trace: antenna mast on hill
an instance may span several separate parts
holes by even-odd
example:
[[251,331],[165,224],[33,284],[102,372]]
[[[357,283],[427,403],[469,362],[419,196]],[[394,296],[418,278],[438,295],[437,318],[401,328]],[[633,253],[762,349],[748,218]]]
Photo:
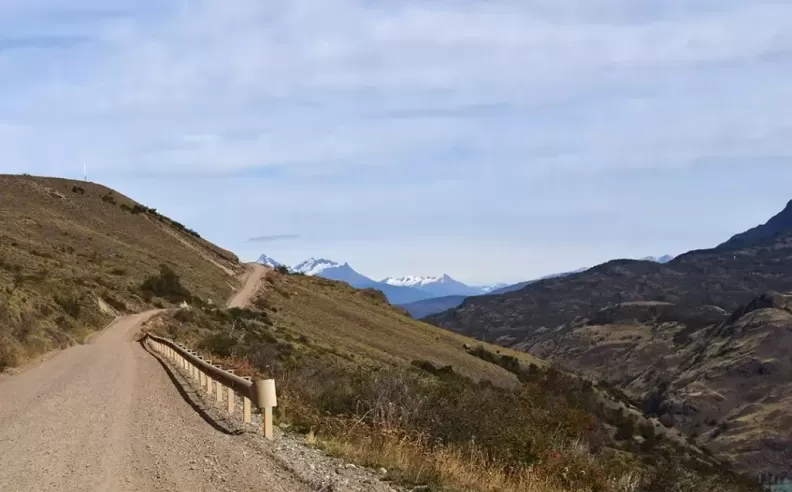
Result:
[[84,181],[87,182],[87,165],[88,164],[84,163]]

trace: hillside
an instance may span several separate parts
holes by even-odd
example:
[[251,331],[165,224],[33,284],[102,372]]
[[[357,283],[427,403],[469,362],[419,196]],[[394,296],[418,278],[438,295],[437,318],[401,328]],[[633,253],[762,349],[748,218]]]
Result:
[[467,296],[455,295],[457,296],[448,296],[428,299],[400,305],[400,307],[404,309],[415,319],[421,319],[429,315],[445,311],[457,307],[463,303]]
[[197,234],[120,194],[100,185],[63,179],[0,175],[0,293],[0,370],[5,366],[12,366],[50,350],[82,342],[92,331],[102,327],[117,313],[136,312],[152,306],[169,304],[165,298],[140,289],[144,279],[158,273],[161,265],[166,265],[180,277],[184,287],[197,300],[223,304],[231,292],[235,273],[240,267],[236,256],[200,238]]
[[[409,318],[401,309],[390,306],[380,291],[353,289],[347,284],[318,277],[270,272],[253,311],[206,312],[181,310],[153,321],[149,328],[193,347],[244,375],[258,371],[278,379],[282,398],[277,415],[281,424],[306,433],[327,449],[350,456],[372,467],[384,466],[409,483],[444,484],[443,490],[591,490],[616,490],[605,484],[628,473],[654,483],[670,473],[676,477],[688,476],[694,490],[735,490],[740,487],[715,459],[685,441],[681,434],[645,417],[616,393],[556,370],[527,353],[481,343]],[[549,476],[536,475],[532,467],[546,461],[552,469]],[[518,486],[514,476],[503,476],[501,467],[511,467],[523,481]],[[575,477],[563,477],[565,467],[577,470]],[[480,461],[481,453],[491,454],[491,461]],[[476,435],[476,448],[470,448],[470,435]],[[427,445],[425,438],[445,444]],[[463,473],[465,469],[479,470],[474,475]]]
[[783,233],[770,240],[729,251],[717,249],[696,251],[685,254],[666,264],[632,260],[616,260],[567,277],[542,280],[511,293],[468,298],[459,308],[427,317],[431,323],[471,336],[490,341],[501,340],[504,344],[517,343],[536,329],[556,327],[579,316],[587,316],[609,305],[635,301],[660,301],[695,306],[714,305],[731,312],[766,291],[792,291],[792,231]]
[[614,384],[639,405],[744,470],[754,472],[790,473],[792,438],[788,432],[791,413],[786,413],[785,404],[792,396],[792,387],[787,386],[792,370],[788,365],[789,301],[783,296],[765,292],[792,292],[792,231],[784,228],[790,207],[770,221],[772,231],[739,235],[725,246],[687,253],[666,264],[625,260],[613,261],[569,277],[544,280],[505,295],[469,298],[458,308],[426,318],[437,325],[481,339],[524,350],[591,377]]
[[789,377],[792,372],[788,355],[792,341],[792,297],[768,293],[732,314],[711,305],[693,309],[667,303],[651,302],[624,303],[606,308],[588,318],[580,318],[552,330],[537,332],[515,347],[539,355],[597,380],[603,380],[621,388],[648,413],[657,415],[664,424],[681,430],[717,454],[747,470],[781,475],[792,472],[792,437],[788,430],[792,421],[792,384]]
[[345,283],[299,274],[268,272],[251,309],[223,308],[243,268],[234,255],[203,240],[197,233],[122,195],[99,185],[59,179],[1,176],[0,217],[4,226],[0,243],[0,286],[5,293],[0,306],[0,360],[5,368],[53,349],[83,342],[118,313],[134,313],[154,307],[167,308],[149,320],[147,327],[193,347],[243,375],[259,374],[277,378],[279,387],[278,424],[305,435],[306,441],[370,467],[387,466],[391,479],[451,491],[558,492],[569,489],[616,492],[623,483],[644,484],[647,490],[665,490],[670,483],[683,492],[704,490],[751,491],[753,486],[673,430],[647,418],[614,389],[562,372],[529,354],[484,343],[412,319],[375,289],[356,289]]

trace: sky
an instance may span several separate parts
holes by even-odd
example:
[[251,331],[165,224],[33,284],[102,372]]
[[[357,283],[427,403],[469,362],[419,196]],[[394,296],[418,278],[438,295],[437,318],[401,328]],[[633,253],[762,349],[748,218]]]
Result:
[[90,180],[106,184],[186,224],[249,261],[264,253],[290,265],[313,255],[347,263],[370,277],[449,274],[471,284],[520,281],[618,258],[670,254],[713,246],[779,212],[792,196],[792,3],[766,0],[358,0],[265,2],[258,0],[2,0],[0,10],[0,172],[81,178],[85,164]]

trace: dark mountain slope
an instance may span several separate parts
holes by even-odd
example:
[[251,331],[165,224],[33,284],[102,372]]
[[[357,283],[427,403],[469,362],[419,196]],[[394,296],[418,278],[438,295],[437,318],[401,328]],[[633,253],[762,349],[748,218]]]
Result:
[[771,239],[780,234],[792,230],[792,200],[787,205],[785,209],[765,223],[740,234],[735,235],[728,241],[717,247],[720,250],[727,250],[738,249],[742,247],[762,241]]
[[403,308],[415,319],[420,319],[431,314],[442,312],[457,307],[463,303],[467,296],[455,295],[428,299],[400,305]]
[[502,295],[468,298],[459,308],[427,317],[428,322],[465,334],[490,341],[506,336],[501,342],[506,344],[519,342],[541,327],[554,327],[580,316],[587,316],[611,304],[635,301],[659,301],[692,306],[713,305],[731,312],[767,290],[792,291],[792,232],[784,231],[770,239],[733,250],[714,249],[690,252],[666,264],[644,261],[616,260],[568,277],[543,280],[529,285],[518,291]]

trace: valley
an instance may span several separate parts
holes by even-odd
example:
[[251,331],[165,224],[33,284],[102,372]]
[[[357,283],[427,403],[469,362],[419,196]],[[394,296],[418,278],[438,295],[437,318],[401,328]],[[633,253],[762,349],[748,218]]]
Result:
[[[24,176],[1,176],[4,225],[0,287],[4,292],[0,333],[5,386],[10,388],[64,360],[86,369],[64,373],[64,385],[80,385],[69,376],[90,373],[90,360],[108,365],[117,352],[127,360],[124,371],[106,371],[93,379],[95,395],[122,393],[119,420],[136,403],[116,383],[155,381],[161,392],[169,379],[156,375],[156,366],[128,336],[114,338],[106,356],[81,357],[95,349],[78,350],[83,344],[111,339],[91,335],[118,316],[135,321],[125,331],[150,330],[196,349],[199,354],[243,375],[276,378],[280,390],[276,421],[281,429],[319,450],[376,470],[383,466],[394,484],[416,484],[452,491],[516,490],[520,492],[576,490],[620,491],[619,483],[633,483],[659,490],[684,476],[685,490],[755,491],[752,480],[735,472],[685,433],[695,420],[668,426],[663,419],[669,412],[650,413],[617,390],[618,383],[584,379],[564,370],[554,347],[538,356],[539,346],[491,344],[413,319],[375,286],[358,289],[345,280],[324,278],[319,271],[354,280],[352,267],[315,259],[290,272],[279,265],[243,265],[234,254],[202,239],[198,233],[125,196],[93,183]],[[191,410],[170,388],[168,410],[146,404],[135,411],[154,421],[156,413],[188,415]],[[123,436],[92,442],[101,433],[94,430],[84,435],[88,446],[112,448],[112,463],[119,463],[125,443]],[[24,473],[19,459],[0,479],[30,485],[36,481]],[[154,489],[155,480],[144,465],[135,471],[143,489]],[[69,400],[74,418],[93,415],[76,400]],[[744,358],[759,348],[740,343],[733,357]],[[122,466],[97,465],[116,482]],[[37,367],[36,356],[64,348],[47,363]],[[270,473],[258,478],[265,482],[282,471],[265,459]],[[200,430],[207,447],[216,439],[209,426]],[[167,476],[177,484],[188,481],[177,469]],[[150,453],[137,444],[133,451],[144,461]],[[194,417],[182,417],[191,426],[209,425]],[[654,381],[647,375],[635,387],[649,387]],[[707,358],[697,370],[711,370]],[[227,452],[241,461],[239,448]],[[184,461],[168,458],[173,467]],[[392,283],[413,284],[413,278]],[[34,369],[18,370],[27,363]]]
[[656,415],[665,425],[681,429],[691,439],[750,473],[792,474],[792,423],[789,350],[792,333],[791,298],[783,293],[792,291],[792,203],[766,224],[708,250],[691,251],[667,263],[622,260],[610,262],[570,276],[543,280],[504,295],[467,298],[459,307],[426,318],[433,324],[484,340],[528,352],[618,389],[649,415]]

